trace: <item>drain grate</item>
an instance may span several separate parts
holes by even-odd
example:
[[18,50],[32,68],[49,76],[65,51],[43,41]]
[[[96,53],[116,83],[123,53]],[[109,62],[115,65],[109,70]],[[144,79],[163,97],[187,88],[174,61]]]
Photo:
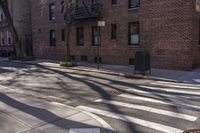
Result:
[[113,90],[109,92],[112,96],[117,96],[123,93],[121,92],[123,91],[117,90]]

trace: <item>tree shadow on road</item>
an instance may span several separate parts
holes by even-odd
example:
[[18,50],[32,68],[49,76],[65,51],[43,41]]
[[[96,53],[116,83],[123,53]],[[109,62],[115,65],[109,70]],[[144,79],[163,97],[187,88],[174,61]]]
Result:
[[[100,95],[102,99],[111,100],[112,100],[112,96],[99,85],[94,83],[95,82],[88,81],[84,79],[79,78],[68,75],[68,73],[53,69],[40,65],[39,66],[39,67],[44,69],[47,70],[51,71],[64,76],[73,80],[76,81],[80,82],[86,85],[92,90],[99,94]],[[120,114],[124,114],[125,115],[125,113],[119,110],[117,106],[108,104],[105,105],[109,108],[107,109],[109,109],[113,112]],[[126,124],[127,129],[128,129],[133,132],[140,133],[139,129],[138,131],[137,129],[133,124],[129,123]],[[128,118],[124,117],[123,119],[127,119]],[[65,86],[63,86],[63,89],[65,89]],[[76,93],[75,91],[74,93]],[[81,95],[80,97],[82,97]]]

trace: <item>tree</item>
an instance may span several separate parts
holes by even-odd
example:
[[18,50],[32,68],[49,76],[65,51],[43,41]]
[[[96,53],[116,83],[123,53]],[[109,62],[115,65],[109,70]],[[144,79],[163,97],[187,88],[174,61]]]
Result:
[[65,16],[67,31],[66,38],[67,56],[67,60],[70,60],[70,42],[69,37],[70,39],[70,34],[71,28],[76,19],[82,19],[82,17],[84,18],[84,16],[81,16],[82,15],[87,15],[85,16],[86,18],[95,17],[100,18],[101,14],[101,9],[100,0],[65,0]]
[[200,0],[196,0],[196,10],[199,14],[200,12]]
[[18,34],[15,27],[13,23],[13,20],[12,20],[9,8],[8,1],[6,0],[0,0],[0,5],[4,13],[7,23],[13,37],[14,45],[14,52],[16,57],[19,58],[23,56],[22,50],[20,49],[22,49]]
[[65,14],[66,26],[67,30],[66,37],[66,42],[67,54],[67,58],[66,56],[67,61],[71,61],[70,52],[70,37],[71,27],[74,21],[75,12],[76,8],[76,4],[77,4],[75,0],[70,0],[72,1],[66,0]]

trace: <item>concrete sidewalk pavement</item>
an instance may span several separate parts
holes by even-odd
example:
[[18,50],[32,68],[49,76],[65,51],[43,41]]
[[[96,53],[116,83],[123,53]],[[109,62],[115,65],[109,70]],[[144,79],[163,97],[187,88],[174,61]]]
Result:
[[[105,74],[118,75],[127,77],[138,78],[142,78],[158,80],[165,80],[169,81],[182,82],[196,84],[200,84],[200,68],[190,71],[169,70],[165,69],[151,69],[151,74],[147,74],[144,76],[139,76],[134,74],[134,66],[127,66],[113,65],[101,64],[100,66],[100,70],[97,70],[97,64],[94,63],[78,62],[78,66],[77,67],[69,68],[67,69],[72,69],[76,70],[85,71],[96,72]],[[64,68],[59,65],[59,61],[54,60],[50,60],[38,59],[34,61],[28,61],[24,62],[18,61],[12,61],[15,62],[22,63],[26,63],[36,65],[41,65],[47,67],[57,67]]]
[[[182,71],[176,70],[158,69],[152,69],[151,72],[151,74],[147,74],[144,78],[156,79],[163,80],[167,80],[179,82],[193,83],[198,84],[200,83],[200,69],[196,69],[191,71]],[[97,70],[97,64],[94,63],[78,62],[78,66],[73,68],[69,68],[72,69],[86,71],[98,72],[108,74],[119,75],[129,77],[136,77],[136,75],[134,75],[134,67],[132,66],[127,66],[113,65],[101,64],[100,66],[100,70]],[[35,61],[30,61],[29,63],[37,64],[46,66],[51,67],[62,67],[59,65],[59,61],[49,60],[45,60],[39,59]]]
[[84,112],[69,106],[62,104],[54,102],[48,102],[45,100],[34,98],[35,97],[25,95],[21,93],[17,93],[12,90],[8,90],[1,86],[0,89],[0,124],[1,130],[0,132],[5,133],[62,133],[109,133],[114,132],[112,128],[103,120],[97,116],[90,113]]

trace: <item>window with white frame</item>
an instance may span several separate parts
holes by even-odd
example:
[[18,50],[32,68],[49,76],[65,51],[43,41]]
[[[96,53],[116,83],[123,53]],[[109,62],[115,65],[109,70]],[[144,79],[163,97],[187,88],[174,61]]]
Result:
[[9,31],[7,31],[7,45],[11,45],[11,32]]
[[129,45],[139,45],[139,33],[140,29],[139,26],[139,22],[133,22],[129,23]]

